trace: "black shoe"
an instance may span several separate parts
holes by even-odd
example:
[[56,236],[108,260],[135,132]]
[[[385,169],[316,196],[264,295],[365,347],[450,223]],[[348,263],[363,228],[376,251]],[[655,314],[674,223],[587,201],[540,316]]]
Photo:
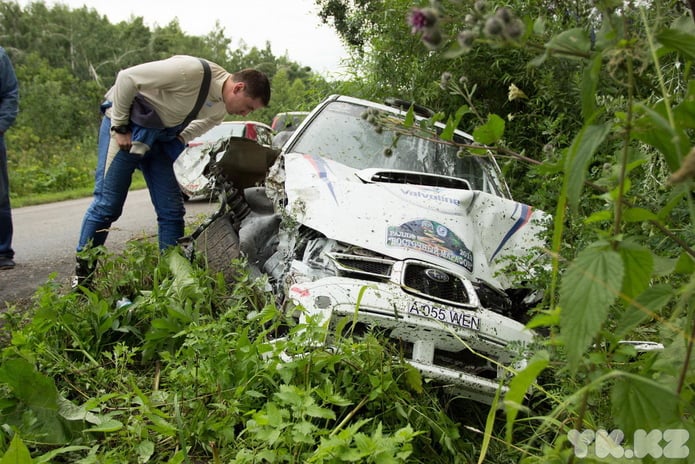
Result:
[[15,267],[15,263],[12,258],[6,257],[0,257],[0,270],[7,270],[12,269]]
[[96,269],[96,264],[86,259],[80,258],[76,258],[75,274],[72,279],[71,286],[74,290],[80,286],[89,288],[92,278]]

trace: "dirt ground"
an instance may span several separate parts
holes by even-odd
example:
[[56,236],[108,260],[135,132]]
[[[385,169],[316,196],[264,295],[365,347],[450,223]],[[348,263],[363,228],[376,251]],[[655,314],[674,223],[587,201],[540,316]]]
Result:
[[51,280],[58,284],[67,291],[74,271],[74,259],[66,259],[55,262],[23,262],[19,259],[15,268],[11,270],[0,270],[0,310],[4,310],[9,306],[25,307],[29,305],[37,289]]
[[[25,306],[30,302],[39,287],[52,281],[68,292],[74,271],[75,261],[75,247],[80,228],[81,219],[92,198],[86,198],[57,203],[13,209],[14,235],[13,239],[16,267],[10,270],[0,270],[0,312],[13,305]],[[112,228],[106,246],[111,253],[122,249],[129,240],[147,238],[156,240],[156,217],[146,190],[130,191],[123,214]],[[217,204],[206,201],[191,201],[186,204],[186,220],[188,224],[195,223],[218,208]]]

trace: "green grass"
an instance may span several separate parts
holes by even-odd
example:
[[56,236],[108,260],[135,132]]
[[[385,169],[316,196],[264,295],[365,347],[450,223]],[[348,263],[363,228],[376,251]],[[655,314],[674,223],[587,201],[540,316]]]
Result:
[[[246,274],[244,263],[238,260],[238,279],[228,284],[204,268],[198,260],[190,261],[176,249],[160,255],[153,240],[131,241],[123,253],[111,254],[104,250],[90,250],[99,263],[91,290],[65,293],[54,283],[40,287],[30,309],[20,312],[11,307],[0,319],[13,341],[0,342],[4,354],[0,367],[0,402],[4,403],[2,423],[12,424],[13,440],[0,432],[0,451],[6,458],[32,455],[36,462],[253,463],[403,463],[460,464],[472,462],[483,438],[460,425],[437,393],[376,334],[335,339],[330,350],[318,342],[328,335],[319,321],[309,320],[299,327],[275,305],[274,296],[265,292],[263,282]],[[490,445],[496,464],[519,462],[519,453],[499,440]],[[476,405],[466,407],[466,421],[475,431],[484,428]],[[125,295],[133,304],[119,307],[116,302]],[[275,333],[288,330],[289,336],[280,340]],[[285,353],[302,354],[287,359]]]
[[[93,186],[88,187],[76,188],[58,192],[51,192],[27,196],[13,197],[11,201],[13,208],[17,208],[35,205],[51,203],[68,200],[92,196]],[[131,190],[146,188],[146,184],[142,175],[138,170],[134,175]]]

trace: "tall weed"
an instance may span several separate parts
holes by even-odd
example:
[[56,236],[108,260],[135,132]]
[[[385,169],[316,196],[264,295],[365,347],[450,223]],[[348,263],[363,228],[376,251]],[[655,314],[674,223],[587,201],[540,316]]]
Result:
[[[476,141],[494,147],[498,153],[535,164],[535,172],[559,188],[553,207],[552,235],[548,252],[553,264],[544,302],[537,308],[529,326],[547,331],[547,358],[532,363],[516,376],[506,397],[507,426],[506,441],[511,446],[521,446],[528,455],[524,462],[604,462],[603,458],[642,458],[686,463],[695,453],[693,410],[695,371],[692,358],[695,333],[695,272],[693,187],[695,175],[695,151],[691,137],[694,124],[692,65],[695,30],[692,13],[669,18],[656,2],[597,2],[587,26],[548,32],[552,15],[533,17],[477,0],[452,40],[432,44],[432,37],[445,37],[435,29],[446,23],[449,2],[432,2],[431,8],[413,9],[409,18],[413,29],[431,49],[438,49],[451,59],[481,47],[524,49],[537,54],[529,65],[539,67],[554,59],[576,64],[580,95],[578,107],[584,124],[565,146],[551,146],[544,162],[536,161],[504,147],[505,119],[491,114],[472,131]],[[518,411],[527,406],[520,395],[532,382],[542,398],[545,412],[514,420]],[[631,338],[661,342],[664,349],[644,352],[624,340]],[[535,100],[511,83],[509,101],[523,99],[532,113]],[[671,443],[670,430],[687,440],[668,450],[659,439],[651,446],[644,433]],[[448,90],[475,108],[475,95],[451,83]],[[551,371],[552,383],[544,386],[545,370]],[[643,83],[651,83],[654,92],[644,92]],[[445,20],[417,21],[429,17]]]
[[[312,321],[299,325],[284,317],[262,283],[245,277],[241,261],[239,282],[229,288],[222,279],[186,260],[177,249],[160,256],[153,242],[132,242],[123,254],[113,255],[97,248],[93,255],[100,262],[92,291],[66,293],[57,285],[49,283],[38,290],[29,317],[7,316],[6,327],[13,335],[4,348],[0,365],[0,420],[3,424],[1,446],[6,455],[28,453],[37,462],[285,462],[296,463],[361,462],[469,462],[475,454],[477,433],[460,427],[436,390],[428,389],[417,371],[399,360],[398,354],[375,334],[338,338],[329,350],[315,341],[325,339],[325,329]],[[131,304],[117,304],[125,296]],[[472,430],[481,430],[474,420]]]

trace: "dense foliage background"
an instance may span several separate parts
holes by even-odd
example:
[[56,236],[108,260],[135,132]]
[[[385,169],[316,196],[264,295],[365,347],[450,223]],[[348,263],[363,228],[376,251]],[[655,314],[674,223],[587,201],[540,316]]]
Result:
[[[316,0],[323,18],[334,26],[351,48],[351,74],[341,82],[328,82],[300,65],[262,50],[233,47],[222,29],[203,37],[186,37],[175,23],[151,31],[139,20],[113,25],[93,11],[0,2],[0,30],[23,87],[20,119],[8,136],[13,194],[27,195],[90,183],[98,102],[119,68],[179,52],[205,56],[231,68],[259,66],[273,77],[274,102],[269,112],[253,116],[266,122],[277,111],[309,108],[331,92],[377,100],[396,95],[436,109],[438,119],[463,128],[496,152],[516,199],[552,213],[547,252],[553,266],[531,270],[532,263],[510,263],[546,296],[529,314],[529,325],[547,336],[497,405],[504,413],[444,395],[400,363],[374,338],[342,341],[337,352],[318,351],[289,363],[278,362],[276,349],[301,350],[301,335],[278,347],[265,341],[283,317],[259,287],[243,279],[230,287],[174,253],[160,258],[149,243],[138,244],[122,256],[102,257],[104,279],[87,295],[67,294],[50,284],[38,292],[29,319],[10,310],[4,318],[11,333],[0,365],[2,445],[8,459],[33,455],[37,462],[635,462],[692,462],[695,449],[693,344],[695,336],[695,219],[693,131],[695,127],[695,23],[687,1],[675,0],[512,0],[506,1]],[[663,342],[663,350],[638,354],[624,338]],[[137,303],[129,307],[113,309],[124,294]],[[522,399],[529,386],[535,393],[531,399]]]
[[3,46],[12,59],[20,85],[20,111],[16,124],[8,134],[11,197],[24,199],[43,193],[67,190],[90,186],[96,161],[96,135],[100,121],[99,106],[107,89],[112,85],[119,70],[143,62],[165,58],[175,54],[187,54],[209,58],[231,71],[253,66],[267,73],[273,81],[272,105],[252,114],[252,118],[269,124],[276,112],[310,109],[326,95],[336,91],[322,76],[284,56],[274,56],[268,43],[265,49],[245,46],[242,39],[235,45],[220,26],[203,37],[186,35],[175,21],[163,27],[148,28],[139,17],[115,25],[95,10],[85,7],[74,10],[60,4],[50,7],[41,2],[32,3],[23,8],[14,2],[0,2],[0,31]]

